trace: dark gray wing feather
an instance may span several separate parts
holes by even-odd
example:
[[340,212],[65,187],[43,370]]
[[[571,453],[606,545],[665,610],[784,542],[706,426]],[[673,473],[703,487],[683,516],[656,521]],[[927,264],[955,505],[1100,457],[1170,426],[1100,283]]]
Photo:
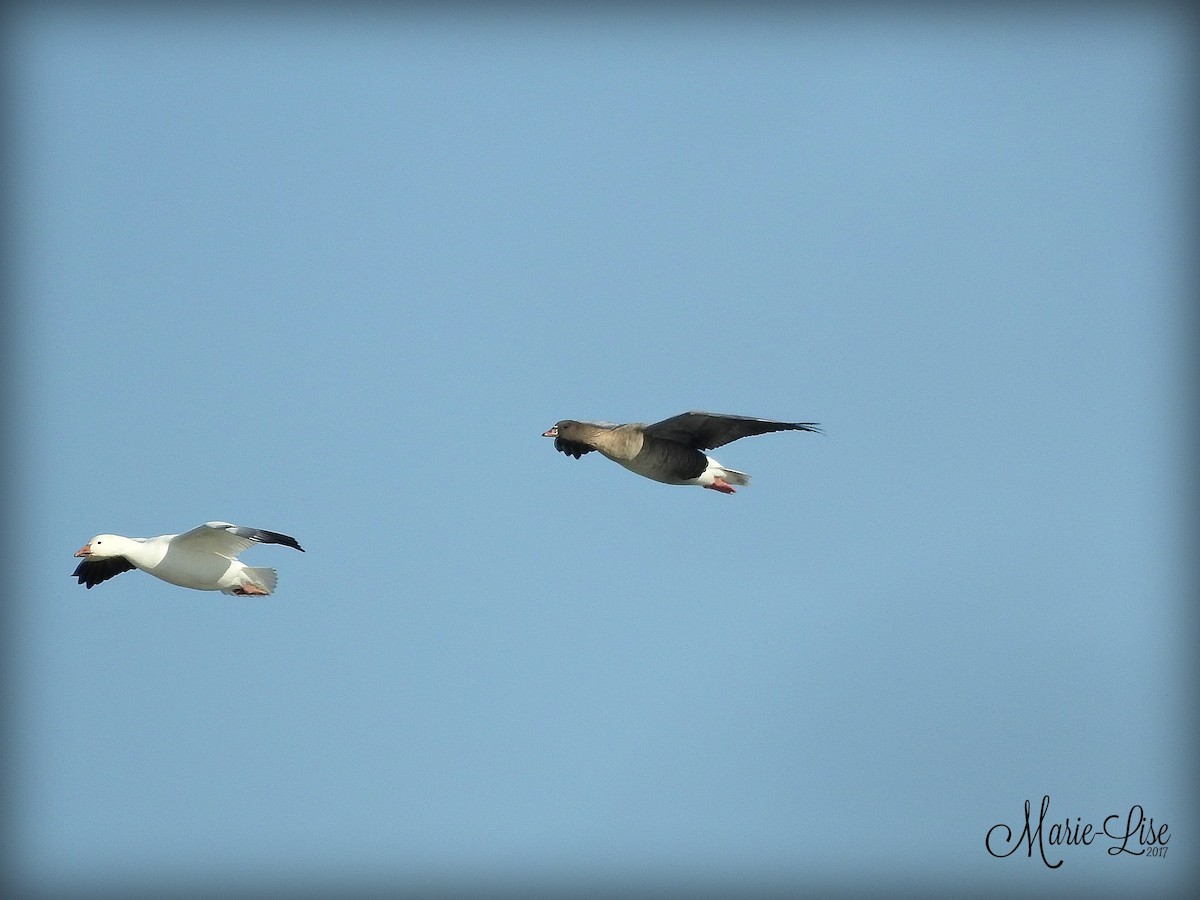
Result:
[[305,552],[295,538],[284,534],[262,529],[241,526],[227,525],[224,530],[243,538],[261,543],[267,543],[280,544]]
[[79,578],[77,584],[84,584],[88,590],[96,585],[135,568],[125,557],[118,556],[103,559],[91,560],[85,560],[79,563],[71,576]]
[[816,423],[791,423],[740,416],[691,411],[664,420],[646,427],[645,433],[660,438],[675,441],[698,450],[713,449],[745,437],[780,431],[796,430],[821,433]]
[[578,459],[583,455],[587,453],[592,452],[594,448],[584,443],[566,440],[562,438],[555,438],[554,447],[558,451]]

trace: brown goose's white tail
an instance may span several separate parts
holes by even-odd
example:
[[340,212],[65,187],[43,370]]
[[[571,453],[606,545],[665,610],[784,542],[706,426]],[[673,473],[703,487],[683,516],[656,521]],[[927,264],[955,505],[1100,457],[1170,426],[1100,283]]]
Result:
[[724,467],[721,467],[724,473],[724,480],[729,483],[740,486],[745,486],[749,484],[750,479],[750,475],[746,473]]
[[733,485],[744,486],[749,484],[750,476],[746,473],[726,467],[711,457],[706,457],[708,464],[706,469],[696,478],[690,482],[706,488],[729,494],[736,493]]

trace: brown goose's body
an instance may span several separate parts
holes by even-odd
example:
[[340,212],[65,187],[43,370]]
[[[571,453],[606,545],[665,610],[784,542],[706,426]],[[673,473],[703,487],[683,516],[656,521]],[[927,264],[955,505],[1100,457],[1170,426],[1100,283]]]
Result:
[[555,449],[576,458],[594,450],[640,475],[666,484],[694,484],[726,493],[734,493],[733,484],[744,485],[750,480],[747,474],[725,467],[702,451],[715,448],[743,437],[785,430],[820,432],[815,423],[793,423],[692,411],[649,425],[635,423],[619,425],[563,419],[543,434],[555,438]]

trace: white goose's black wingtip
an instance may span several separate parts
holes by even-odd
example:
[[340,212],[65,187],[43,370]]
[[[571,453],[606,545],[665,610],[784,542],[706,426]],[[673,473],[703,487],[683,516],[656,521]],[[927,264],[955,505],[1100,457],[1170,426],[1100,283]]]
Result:
[[305,552],[296,539],[288,535],[260,529],[252,529],[253,533],[251,537],[255,540],[262,543],[272,543],[279,544],[296,549],[301,552]]
[[120,556],[93,560],[88,558],[79,563],[72,573],[72,577],[77,577],[77,583],[83,585],[89,590],[93,587],[120,574],[135,569],[134,565],[125,558]]
[[296,539],[288,535],[263,529],[231,525],[225,525],[225,530],[240,537],[262,543],[268,543],[279,544],[293,548],[301,552],[305,552]]

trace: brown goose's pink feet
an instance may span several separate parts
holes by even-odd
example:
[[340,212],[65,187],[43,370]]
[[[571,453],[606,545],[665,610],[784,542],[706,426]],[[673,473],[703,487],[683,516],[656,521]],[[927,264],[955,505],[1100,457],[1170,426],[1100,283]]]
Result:
[[706,488],[715,490],[723,493],[730,494],[736,493],[735,489],[722,479],[717,478],[712,484],[703,486]]
[[248,584],[235,589],[233,593],[240,595],[266,596],[270,593],[253,584]]

